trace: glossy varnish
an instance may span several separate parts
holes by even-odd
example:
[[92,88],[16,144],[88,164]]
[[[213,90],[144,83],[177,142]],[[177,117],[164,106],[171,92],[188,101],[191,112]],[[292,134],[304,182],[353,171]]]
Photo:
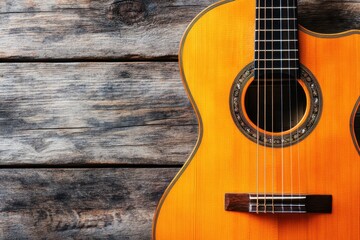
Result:
[[[184,84],[194,107],[199,121],[199,140],[190,158],[166,191],[159,204],[154,218],[153,238],[157,240],[190,239],[218,240],[237,239],[249,240],[256,239],[302,240],[307,239],[360,239],[360,159],[357,147],[354,143],[351,130],[352,114],[360,94],[360,34],[357,30],[331,35],[320,35],[301,28],[299,34],[300,62],[313,73],[320,85],[323,97],[323,109],[319,123],[310,135],[302,141],[289,147],[276,149],[260,147],[248,139],[239,131],[232,118],[229,103],[230,90],[236,75],[254,59],[255,1],[237,0],[235,1],[223,1],[210,7],[196,18],[185,33],[180,50],[180,66]],[[225,193],[255,193],[258,191],[262,193],[313,194],[333,195],[332,214],[253,214],[224,211]]]

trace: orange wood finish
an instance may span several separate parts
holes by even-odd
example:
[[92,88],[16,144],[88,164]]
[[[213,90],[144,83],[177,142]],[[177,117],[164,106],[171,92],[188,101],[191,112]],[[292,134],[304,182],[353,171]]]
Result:
[[[245,66],[254,60],[255,1],[237,0],[235,1],[223,1],[210,7],[197,17],[190,26],[183,39],[180,51],[180,62],[181,74],[199,121],[199,139],[192,155],[166,191],[159,204],[154,218],[153,239],[160,240],[213,240],[253,240],[257,239],[276,240],[320,240],[341,239],[360,240],[360,158],[351,136],[350,127],[351,115],[360,94],[360,35],[358,30],[335,35],[323,35],[315,34],[303,29],[299,32],[300,60],[317,78],[323,94],[323,110],[321,118],[316,128],[306,139],[295,145],[281,149],[259,147],[258,175],[256,167],[257,146],[240,132],[232,119],[229,103],[230,90],[235,77]],[[224,193],[256,193],[256,178],[259,182],[258,190],[261,192],[317,194],[331,194],[333,198],[333,214],[278,215],[268,214],[255,214],[228,212],[224,210]]]

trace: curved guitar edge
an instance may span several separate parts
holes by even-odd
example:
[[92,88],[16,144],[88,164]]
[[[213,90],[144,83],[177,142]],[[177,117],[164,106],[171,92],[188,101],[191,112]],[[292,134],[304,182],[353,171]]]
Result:
[[309,35],[320,38],[336,38],[343,37],[355,34],[360,34],[360,29],[354,29],[337,33],[333,33],[329,34],[325,33],[320,33],[312,31],[300,25],[299,26],[299,31],[301,31],[308,34]]
[[355,146],[360,156],[360,146],[358,140],[356,136],[355,127],[355,123],[356,115],[360,108],[360,97],[359,97],[356,103],[350,119],[350,129],[352,138]]
[[201,116],[188,86],[183,67],[182,57],[183,47],[188,34],[196,22],[204,15],[213,9],[221,5],[235,1],[236,0],[224,0],[213,4],[206,8],[195,17],[188,26],[182,37],[178,54],[179,58],[179,66],[182,82],[189,100],[194,110],[195,114],[197,118],[198,126],[198,137],[195,145],[190,155],[180,170],[173,179],[168,186],[162,196],[157,206],[153,220],[152,231],[152,239],[156,240],[156,228],[157,220],[163,204],[167,196],[172,188],[191,162],[197,151],[201,143],[203,134],[203,126]]

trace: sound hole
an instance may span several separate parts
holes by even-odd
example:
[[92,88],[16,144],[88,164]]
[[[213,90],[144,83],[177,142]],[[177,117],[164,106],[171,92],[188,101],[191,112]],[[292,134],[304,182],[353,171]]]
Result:
[[[265,88],[264,81],[260,80],[261,81],[254,80],[248,88],[245,94],[245,110],[250,120],[261,129],[268,131],[277,133],[289,130],[297,125],[304,116],[306,109],[306,95],[303,88],[298,81],[286,81],[281,83],[281,81],[273,81],[273,83],[268,81]],[[258,92],[260,93],[258,98]],[[266,95],[266,101],[264,100]],[[259,98],[259,104],[257,103]],[[259,113],[259,119],[257,118]]]

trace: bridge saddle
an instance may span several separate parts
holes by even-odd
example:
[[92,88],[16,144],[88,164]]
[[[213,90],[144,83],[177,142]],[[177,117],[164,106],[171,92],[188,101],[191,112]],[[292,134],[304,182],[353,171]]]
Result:
[[241,194],[231,193],[225,193],[225,211],[231,211],[253,213],[274,213],[272,214],[280,213],[285,214],[323,213],[332,213],[332,195],[300,195],[292,194],[294,195],[285,194],[253,194],[245,193]]

